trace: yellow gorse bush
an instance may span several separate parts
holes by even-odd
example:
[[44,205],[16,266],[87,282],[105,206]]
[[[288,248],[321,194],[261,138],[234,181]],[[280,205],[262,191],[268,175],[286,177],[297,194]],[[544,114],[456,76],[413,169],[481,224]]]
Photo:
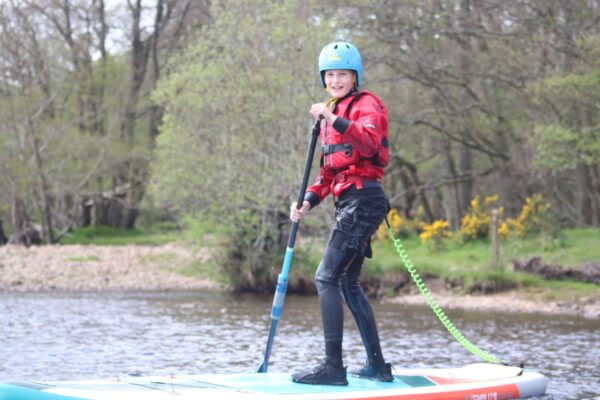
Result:
[[449,225],[447,221],[443,220],[437,220],[430,224],[422,224],[422,232],[419,236],[423,244],[432,243],[433,249],[438,250],[441,248],[443,239],[452,237],[452,234],[449,230]]
[[[549,204],[543,198],[541,194],[537,193],[527,198],[517,218],[503,220],[504,207],[497,207],[499,195],[495,194],[482,198],[479,194],[471,200],[469,209],[461,221],[460,232],[463,242],[475,239],[488,237],[493,209],[498,211],[498,234],[501,239],[505,239],[511,235],[523,237],[544,231],[550,225]],[[387,217],[394,234],[401,237],[407,237],[413,234],[419,234],[422,243],[431,245],[435,251],[440,249],[444,239],[451,238],[453,235],[449,228],[448,222],[444,220],[437,220],[430,224],[422,223],[423,210],[420,206],[414,218],[410,219],[402,216],[397,209],[391,209]],[[388,240],[388,228],[384,221],[376,231],[376,239],[383,241]]]
[[498,233],[501,239],[505,239],[512,234],[520,237],[524,237],[534,233],[542,232],[550,224],[549,205],[543,198],[542,194],[538,193],[526,198],[525,203],[516,219],[509,218],[503,221],[503,207],[494,207],[499,199],[498,195],[487,196],[481,204],[479,195],[472,200],[469,211],[461,221],[460,231],[464,240],[469,240],[479,238],[486,238],[489,234],[492,210],[497,208],[498,212]]
[[[501,222],[499,223],[498,232],[500,239],[505,239],[508,237],[509,233],[509,226],[507,222]],[[498,218],[500,219],[500,213]]]
[[[387,213],[387,219],[393,232],[396,233],[398,232],[403,220],[402,215],[398,214],[397,209],[393,208]],[[376,238],[379,240],[387,240],[388,236],[388,229],[385,220],[379,227],[376,233]]]
[[545,201],[540,193],[536,193],[530,197],[527,197],[519,215],[516,219],[506,219],[507,229],[514,233],[519,237],[525,237],[533,233],[537,233],[543,231],[546,226],[550,223],[549,209],[550,205]]
[[[478,195],[473,199],[471,201],[469,210],[461,221],[460,232],[462,234],[463,240],[469,240],[488,237],[491,219],[491,213],[499,199],[499,195],[496,194],[485,197],[483,203],[480,202],[480,195]],[[500,219],[503,213],[503,209],[501,206],[498,210],[498,218]],[[498,230],[502,237],[500,226]]]
[[[414,233],[418,233],[420,229],[420,223],[419,221],[423,212],[421,207],[418,208],[415,218],[410,219],[406,218],[399,214],[397,209],[393,208],[390,210],[387,216],[391,228],[395,235],[402,237],[407,237]],[[376,233],[377,240],[383,241],[388,240],[388,229],[385,220],[379,227]]]

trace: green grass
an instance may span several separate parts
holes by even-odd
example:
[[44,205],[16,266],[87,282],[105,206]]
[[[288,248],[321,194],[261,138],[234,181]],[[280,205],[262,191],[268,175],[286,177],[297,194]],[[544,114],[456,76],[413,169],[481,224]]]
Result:
[[67,258],[65,261],[74,262],[78,262],[82,263],[89,262],[96,262],[100,261],[100,257],[93,255],[89,255],[91,256],[76,256]]
[[[542,262],[575,268],[585,262],[600,260],[600,229],[568,229],[560,232],[559,237],[552,239],[542,236],[502,241],[500,251],[501,267],[496,269],[490,268],[490,241],[478,240],[464,244],[451,240],[446,240],[441,251],[432,251],[415,236],[402,240],[410,259],[421,276],[441,279],[466,292],[489,291],[498,291],[516,288],[527,293],[541,294],[550,299],[567,299],[576,296],[588,296],[600,299],[600,285],[569,281],[551,281],[535,275],[512,271],[512,261],[516,259],[528,260],[535,256],[541,257]],[[213,235],[190,234],[167,227],[144,230],[134,229],[130,230],[105,227],[87,227],[78,229],[61,239],[60,244],[126,245],[131,244],[158,245],[176,241],[185,243],[202,237],[201,244],[218,252],[223,242]],[[373,243],[375,258],[367,261],[363,274],[365,278],[382,278],[391,285],[405,269],[390,241]],[[312,280],[322,254],[325,239],[314,239],[296,247],[292,273],[306,280]],[[219,281],[219,269],[214,260],[201,261],[196,260],[177,269],[180,274],[192,276],[208,276]],[[99,261],[92,258],[73,257],[68,261],[88,262]],[[166,259],[153,261],[170,261],[173,255],[165,254],[151,257]]]
[[208,278],[216,282],[223,283],[227,282],[223,275],[219,273],[219,267],[211,261],[193,260],[174,270],[174,271],[184,276],[198,278]]
[[[442,251],[432,251],[417,238],[413,237],[401,241],[409,257],[419,274],[423,276],[440,278],[448,282],[457,282],[463,291],[500,290],[518,288],[526,291],[541,292],[547,297],[558,298],[567,298],[575,294],[600,297],[600,286],[595,284],[567,281],[551,281],[535,275],[513,271],[512,260],[517,259],[528,260],[535,256],[541,257],[543,263],[549,263],[569,267],[577,267],[585,261],[600,261],[600,229],[571,229],[562,231],[558,239],[549,239],[541,236],[524,239],[514,239],[501,242],[501,267],[491,269],[490,262],[491,257],[489,241],[479,240],[463,244],[450,240],[445,241]],[[392,276],[399,271],[403,271],[404,267],[390,241],[374,243],[375,258],[366,263],[370,266],[364,270],[367,277],[377,275]]]
[[97,227],[90,227],[78,228],[61,238],[59,244],[108,245],[125,245],[129,244],[144,245],[160,245],[175,241],[181,234],[177,231],[172,229],[166,230],[147,230],[114,228],[106,226],[101,226]]
[[514,258],[518,257],[524,259],[528,259],[537,255],[541,256],[544,262],[564,266],[575,267],[586,261],[600,261],[600,229],[566,229],[560,232],[559,238],[554,239],[539,237],[522,240],[514,240],[502,245],[506,253]]
[[[402,240],[405,249],[417,272],[426,280],[430,278],[443,280],[458,291],[469,292],[493,292],[517,289],[527,294],[537,295],[541,294],[548,299],[568,299],[574,296],[588,296],[600,299],[600,285],[570,281],[555,281],[547,280],[540,276],[513,270],[512,261],[516,259],[528,260],[535,256],[540,256],[543,263],[551,263],[567,267],[576,267],[587,261],[600,261],[600,229],[571,229],[563,231],[558,239],[549,240],[541,236],[524,239],[514,239],[501,242],[500,255],[501,266],[495,269],[490,266],[491,254],[489,240],[478,240],[462,244],[453,240],[446,240],[441,251],[432,251],[415,236]],[[366,259],[366,267],[363,271],[364,281],[377,283],[382,278],[388,287],[393,287],[401,276],[406,271],[392,243],[373,241],[374,259]],[[312,280],[322,254],[325,239],[300,244],[295,250],[292,272],[308,280]]]
[[222,277],[217,274],[218,269],[216,265],[210,261],[204,261],[194,258],[190,260],[182,257],[174,252],[165,252],[163,253],[143,256],[142,260],[157,264],[164,270],[175,272],[183,276],[199,278],[209,278],[216,281],[222,281]]
[[169,266],[177,263],[180,257],[174,252],[166,252],[158,254],[146,255],[141,257],[142,260],[158,264],[164,266]]

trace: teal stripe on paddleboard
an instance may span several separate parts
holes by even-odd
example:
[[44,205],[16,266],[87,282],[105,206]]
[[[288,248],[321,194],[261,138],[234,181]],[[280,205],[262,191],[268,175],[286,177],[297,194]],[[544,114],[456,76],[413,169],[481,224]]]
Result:
[[412,388],[429,387],[434,386],[438,386],[434,382],[423,376],[401,376],[395,375],[395,380],[399,380],[408,386]]
[[227,374],[191,375],[175,377],[169,379],[153,377],[121,379],[117,382],[96,383],[76,382],[58,382],[53,385],[40,385],[0,384],[0,400],[84,400],[83,398],[68,396],[46,392],[41,389],[55,388],[90,391],[100,393],[107,391],[113,391],[121,393],[132,392],[170,392],[182,389],[198,389],[207,388],[234,391],[243,391],[279,395],[329,393],[346,393],[366,391],[389,390],[397,390],[438,386],[424,376],[411,376],[395,375],[394,382],[380,382],[348,376],[349,386],[311,385],[293,383],[289,373],[252,373],[250,374]]
[[0,400],[86,400],[82,398],[61,395],[42,391],[27,387],[10,384],[0,384]]
[[237,390],[274,394],[294,394],[355,392],[397,389],[404,389],[436,386],[436,384],[423,376],[400,376],[396,375],[394,382],[381,382],[348,376],[349,386],[312,385],[302,384],[292,382],[290,374],[284,373],[268,373],[266,374],[234,374],[212,375],[194,375],[186,377],[193,379],[194,382],[216,385],[224,389]]

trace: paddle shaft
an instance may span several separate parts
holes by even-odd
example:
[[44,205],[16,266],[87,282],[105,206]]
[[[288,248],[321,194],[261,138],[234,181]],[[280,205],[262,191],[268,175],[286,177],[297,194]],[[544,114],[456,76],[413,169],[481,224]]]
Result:
[[[278,277],[277,285],[273,302],[271,314],[271,325],[263,362],[257,372],[262,373],[267,372],[269,359],[277,325],[282,313],[289,274],[299,222],[296,221],[292,223],[287,247],[282,266],[282,270]],[[302,180],[297,205],[297,210],[302,207],[310,173],[316,147],[317,140],[319,136],[321,118],[314,123],[311,133],[311,140],[309,146]]]

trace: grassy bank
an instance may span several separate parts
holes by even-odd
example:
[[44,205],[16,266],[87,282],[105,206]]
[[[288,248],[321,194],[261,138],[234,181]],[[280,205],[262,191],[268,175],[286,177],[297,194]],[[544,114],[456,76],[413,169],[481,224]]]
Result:
[[62,237],[59,242],[60,244],[105,245],[114,246],[134,244],[137,245],[159,245],[169,243],[175,241],[182,233],[174,228],[163,226],[145,230],[137,229],[122,229],[105,226],[93,227],[90,226],[76,229]]
[[[408,238],[402,241],[411,260],[420,274],[425,277],[441,279],[447,288],[469,293],[478,292],[494,292],[512,289],[518,289],[533,292],[543,292],[544,296],[550,299],[566,299],[576,295],[600,298],[600,286],[595,284],[570,281],[559,281],[547,280],[539,276],[526,273],[513,271],[512,261],[516,259],[528,260],[536,256],[541,257],[543,263],[575,268],[586,262],[600,262],[600,229],[569,229],[561,232],[558,238],[550,239],[541,236],[522,239],[512,239],[501,242],[500,255],[500,267],[494,268],[490,267],[491,253],[489,241],[482,240],[474,241],[464,244],[448,240],[440,251],[432,251],[415,237]],[[383,276],[392,280],[399,272],[403,272],[404,268],[392,244],[388,242],[374,242],[375,259],[369,262],[369,267],[365,271],[367,277]]]
[[[585,262],[600,262],[600,229],[569,229],[561,232],[558,238],[535,237],[502,241],[500,251],[501,266],[495,269],[490,266],[490,241],[478,240],[463,244],[450,240],[445,241],[441,250],[433,251],[416,237],[405,238],[402,242],[412,262],[421,276],[428,280],[435,280],[442,283],[444,288],[460,293],[490,293],[513,289],[537,295],[542,294],[545,298],[555,300],[568,300],[574,297],[588,297],[600,300],[600,285],[569,281],[553,281],[531,274],[513,271],[512,261],[516,259],[528,260],[536,256],[541,257],[543,263],[574,268]],[[186,233],[171,228],[159,227],[148,230],[126,230],[106,227],[78,229],[61,240],[61,244],[132,245],[158,245],[178,241],[185,241]],[[368,261],[363,275],[368,288],[391,295],[398,286],[414,287],[407,279],[406,271],[391,242],[374,241],[373,245],[375,258]],[[298,243],[291,273],[289,291],[313,292],[314,273],[320,259],[325,239],[304,239]],[[213,260],[196,260],[178,271],[185,275],[209,275],[220,281],[227,281],[226,277],[220,276]],[[209,247],[211,251],[224,251],[227,249],[215,249],[221,241],[213,239],[195,244]],[[275,275],[279,272],[280,264],[269,266]]]

